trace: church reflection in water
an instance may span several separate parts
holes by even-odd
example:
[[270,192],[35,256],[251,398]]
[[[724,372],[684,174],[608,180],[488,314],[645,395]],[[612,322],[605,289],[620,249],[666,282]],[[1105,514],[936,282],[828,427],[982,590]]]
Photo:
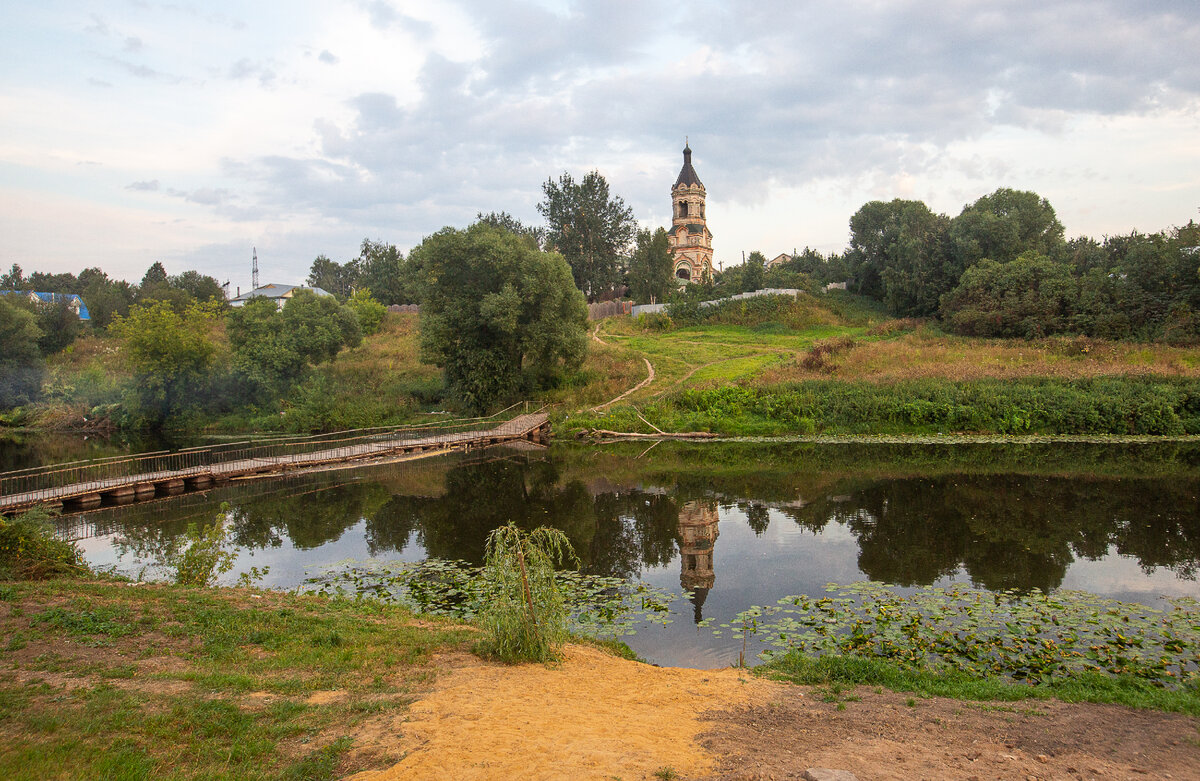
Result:
[[678,529],[681,565],[680,583],[682,588],[692,593],[691,599],[694,609],[694,621],[698,623],[703,618],[702,611],[706,597],[715,584],[714,555],[715,542],[719,534],[719,517],[717,503],[713,501],[688,501],[680,507]]

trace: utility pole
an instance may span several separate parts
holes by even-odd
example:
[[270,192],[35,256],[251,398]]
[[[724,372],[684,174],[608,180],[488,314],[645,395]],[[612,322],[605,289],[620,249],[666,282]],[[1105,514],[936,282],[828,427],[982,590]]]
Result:
[[258,258],[257,260],[256,248],[252,246],[252,289],[257,289],[259,285]]

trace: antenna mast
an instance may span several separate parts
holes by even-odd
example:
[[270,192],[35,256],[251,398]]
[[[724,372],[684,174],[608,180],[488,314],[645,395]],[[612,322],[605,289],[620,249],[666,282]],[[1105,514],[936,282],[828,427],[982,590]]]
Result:
[[257,256],[255,247],[252,247],[252,289],[256,289],[259,287],[258,264]]

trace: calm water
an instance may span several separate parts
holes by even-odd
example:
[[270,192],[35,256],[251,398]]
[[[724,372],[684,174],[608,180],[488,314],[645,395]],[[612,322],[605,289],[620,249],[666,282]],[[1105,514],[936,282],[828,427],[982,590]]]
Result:
[[769,604],[786,594],[821,593],[826,583],[874,579],[910,586],[964,582],[991,589],[1081,589],[1123,600],[1152,603],[1164,596],[1200,596],[1195,574],[1200,558],[1200,445],[1189,443],[1142,445],[786,445],[662,443],[585,447],[564,444],[532,453],[499,448],[477,453],[230,485],[210,492],[61,518],[62,532],[79,540],[91,563],[132,575],[155,576],[161,551],[192,522],[208,522],[228,501],[240,559],[229,580],[252,566],[271,567],[263,585],[291,588],[330,564],[374,558],[417,561],[430,557],[480,562],[487,532],[513,518],[525,527],[551,523],[567,532],[587,572],[643,579],[659,587],[695,591],[694,601],[677,600],[673,624],[645,627],[626,640],[642,656],[657,663],[706,667],[725,665],[736,659],[740,641],[694,625],[703,616],[724,623],[751,604]]

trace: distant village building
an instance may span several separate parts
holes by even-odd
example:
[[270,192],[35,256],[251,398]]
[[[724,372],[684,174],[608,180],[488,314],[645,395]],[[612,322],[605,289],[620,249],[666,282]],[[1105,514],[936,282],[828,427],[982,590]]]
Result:
[[712,275],[712,235],[706,224],[705,209],[706,192],[692,165],[690,146],[685,145],[683,166],[671,191],[672,199],[673,221],[669,236],[669,247],[674,263],[674,273],[677,278],[686,282],[710,279]]
[[254,289],[244,294],[239,295],[230,301],[230,307],[243,307],[247,301],[258,298],[268,298],[274,301],[278,309],[282,309],[288,300],[292,298],[298,291],[307,290],[312,292],[319,296],[330,296],[331,294],[321,288],[292,285],[269,284]]
[[25,298],[38,305],[52,305],[64,300],[70,309],[83,321],[90,321],[90,314],[86,305],[79,295],[47,292],[7,290],[0,290],[1,295],[10,295]]
[[792,260],[792,256],[786,253],[782,253],[767,261],[766,266],[768,270],[778,265]]

